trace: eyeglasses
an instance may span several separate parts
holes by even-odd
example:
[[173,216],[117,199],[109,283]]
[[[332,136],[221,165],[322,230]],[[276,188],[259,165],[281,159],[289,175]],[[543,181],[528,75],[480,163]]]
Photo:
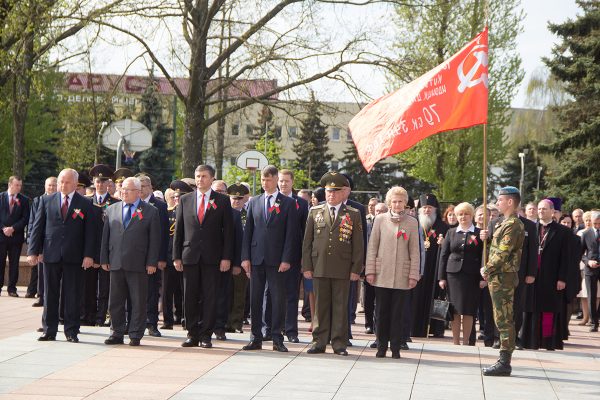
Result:
[[129,192],[138,191],[140,190],[135,188],[133,189],[121,188],[121,192]]

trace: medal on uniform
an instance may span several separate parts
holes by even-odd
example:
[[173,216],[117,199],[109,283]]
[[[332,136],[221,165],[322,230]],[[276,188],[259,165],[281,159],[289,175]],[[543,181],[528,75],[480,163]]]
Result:
[[424,242],[424,247],[426,250],[430,248],[430,242],[428,237]]

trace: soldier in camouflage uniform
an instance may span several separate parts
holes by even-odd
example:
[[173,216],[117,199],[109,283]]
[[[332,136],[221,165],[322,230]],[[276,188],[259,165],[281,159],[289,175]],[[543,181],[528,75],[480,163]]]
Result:
[[500,340],[500,356],[497,362],[489,367],[483,368],[483,374],[487,376],[510,376],[512,369],[510,365],[512,354],[515,348],[515,333],[513,311],[514,290],[518,284],[518,272],[525,233],[524,226],[517,216],[517,212],[520,202],[520,191],[514,187],[509,186],[501,189],[496,204],[500,212],[504,215],[505,219],[495,228],[490,247],[488,260],[481,272],[482,276],[487,280],[493,306],[494,319],[499,332]]

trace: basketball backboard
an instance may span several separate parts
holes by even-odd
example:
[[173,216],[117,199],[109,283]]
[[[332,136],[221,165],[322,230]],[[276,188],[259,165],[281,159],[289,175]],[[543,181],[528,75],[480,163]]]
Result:
[[120,138],[125,140],[124,145],[128,151],[135,152],[146,150],[152,147],[152,135],[148,128],[141,123],[130,119],[126,119],[113,122],[102,132],[102,141],[103,145],[112,150],[118,150],[119,142]]
[[267,157],[261,152],[256,150],[249,150],[242,153],[237,157],[236,164],[240,168],[246,170],[260,170],[265,167],[269,164]]

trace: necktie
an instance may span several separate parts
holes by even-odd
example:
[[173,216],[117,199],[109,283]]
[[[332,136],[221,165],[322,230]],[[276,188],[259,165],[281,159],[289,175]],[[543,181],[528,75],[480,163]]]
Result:
[[68,202],[69,196],[64,196],[64,200],[61,207],[61,215],[63,220],[67,219],[66,218],[69,205]]
[[126,229],[131,220],[132,216],[132,204],[127,204],[125,205],[126,209],[125,216],[124,215],[123,224]]
[[200,203],[198,209],[198,219],[200,224],[202,224],[204,218],[205,208],[205,194],[202,194],[201,197]]
[[332,223],[336,222],[335,221],[336,215],[336,208],[334,207],[330,207],[331,219]]
[[269,195],[265,204],[265,220],[268,220],[269,218],[269,210],[271,206],[270,202],[272,197],[274,196],[270,195]]
[[9,213],[12,213],[14,207],[15,201],[14,195],[11,195],[10,198],[9,209]]

